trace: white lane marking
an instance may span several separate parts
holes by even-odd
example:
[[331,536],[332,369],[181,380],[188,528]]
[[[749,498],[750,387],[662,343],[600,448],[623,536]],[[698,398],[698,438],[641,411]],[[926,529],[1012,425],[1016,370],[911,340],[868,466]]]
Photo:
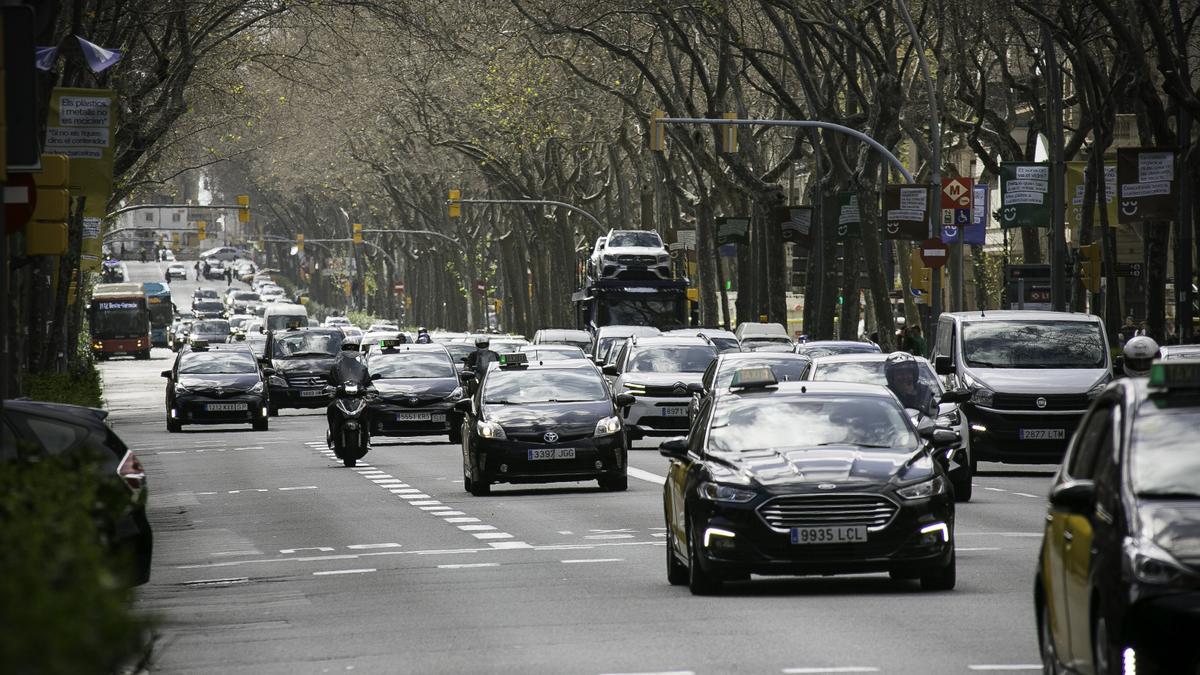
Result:
[[262,450],[265,448],[262,446],[247,446],[243,447],[235,447],[234,449],[235,451],[246,450]]
[[228,491],[228,494],[238,494],[244,492],[269,492],[269,489],[261,488],[259,489],[252,489],[232,490]]
[[354,550],[363,550],[387,548],[397,548],[402,546],[398,543],[378,543],[376,544],[366,544],[348,545],[347,548]]
[[318,486],[294,486],[292,487],[285,487],[277,488],[281,491],[301,490],[318,489]]
[[472,517],[449,517],[445,518],[445,522],[452,523],[479,523],[480,519]]
[[1030,494],[1022,492],[1014,492],[1013,494],[1020,496],[1037,499],[1041,498],[1038,495]]
[[434,505],[439,505],[442,503],[437,500],[421,500],[419,501],[411,501],[409,502],[411,505],[418,506],[423,508],[427,506]]
[[595,545],[569,544],[561,544],[557,545],[547,545],[534,547],[538,550],[587,550],[595,548]]
[[452,507],[441,505],[426,505],[420,502],[409,502],[412,504],[419,505],[422,510],[433,512],[437,515],[443,515],[440,513],[435,512],[447,511]]
[[566,559],[559,561],[564,564],[585,563],[596,563],[619,562],[624,561],[624,559],[616,558],[597,558],[593,559]]
[[225,578],[197,580],[183,582],[183,585],[219,585],[245,583],[249,581],[249,577],[238,577],[234,578]]
[[862,673],[879,672],[879,668],[875,667],[857,666],[844,666],[840,667],[814,667],[786,668],[782,670],[783,673],[796,675],[834,673]]
[[494,542],[489,544],[490,547],[497,549],[531,549],[535,547],[525,542],[519,541],[504,541],[502,542]]
[[984,664],[982,665],[968,665],[970,671],[1042,671],[1042,665],[1038,664]]
[[163,455],[166,454],[186,454],[186,451],[159,451],[156,453],[150,453],[153,454]]
[[997,551],[1002,550],[998,547],[977,547],[967,548],[955,547],[955,552],[968,552],[991,551]]
[[205,492],[196,492],[193,494],[198,495],[215,495],[218,493],[213,491],[212,491],[209,491]]
[[665,484],[665,477],[634,467],[628,466],[626,470],[629,476],[645,481],[660,485]]
[[395,494],[410,494],[419,493],[422,491],[415,488],[408,487],[400,489],[391,489],[390,491]]
[[460,511],[452,510],[448,511],[442,510],[437,511],[434,515],[445,517],[446,516],[462,516],[466,514]]
[[983,489],[985,490],[997,492],[1007,492],[1007,490],[999,488],[989,487],[984,487]]
[[665,537],[667,536],[665,532],[659,532],[657,533],[651,533],[651,536],[656,537]]
[[482,532],[471,535],[481,540],[492,539],[508,539],[513,538],[513,535],[501,532]]
[[400,487],[404,483],[399,479],[390,477],[384,478],[371,478],[372,482],[380,485],[383,487]]
[[330,552],[335,549],[332,547],[319,546],[317,547],[303,547],[291,549],[283,549],[279,550],[279,554],[293,554],[302,551],[309,551]]
[[477,524],[473,525],[462,525],[456,526],[463,531],[494,531],[497,529],[493,526],[484,524]]
[[396,494],[399,498],[407,500],[423,499],[430,499],[430,495],[425,494]]
[[624,539],[634,538],[634,534],[604,534],[602,535],[589,535],[584,537],[585,539],[592,540],[601,540]]
[[362,568],[360,569],[333,570],[327,571],[313,572],[313,576],[352,574],[367,573],[377,572],[377,568]]
[[438,565],[438,569],[461,569],[472,568],[495,567],[499,566],[499,563],[470,563],[468,564],[452,564]]
[[237,556],[258,555],[262,555],[262,552],[258,550],[245,550],[243,551],[228,551],[216,552],[209,554],[215,557],[218,556]]
[[558,534],[563,535],[571,535],[574,533],[571,531],[558,531]]

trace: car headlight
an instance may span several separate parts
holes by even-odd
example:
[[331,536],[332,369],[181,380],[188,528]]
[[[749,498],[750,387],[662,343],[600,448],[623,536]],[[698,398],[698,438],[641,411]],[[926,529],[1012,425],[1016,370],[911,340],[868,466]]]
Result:
[[1143,583],[1161,586],[1173,586],[1184,582],[1193,583],[1194,575],[1168,552],[1149,540],[1126,537],[1123,542],[1124,562],[1123,574]]
[[939,415],[937,419],[937,426],[952,427],[958,426],[961,422],[961,418],[959,410],[957,408],[945,414]]
[[703,499],[716,502],[745,503],[754,499],[757,495],[756,491],[710,482],[702,482],[697,488],[698,496]]
[[994,392],[985,386],[980,385],[972,391],[972,395],[970,400],[973,404],[988,407],[993,405]]
[[902,498],[907,500],[924,499],[945,493],[946,489],[946,480],[941,476],[936,476],[930,480],[907,486],[896,490],[897,494]]
[[261,380],[253,385],[248,391],[248,393],[255,394],[261,394],[264,389],[264,385]]
[[646,386],[640,383],[632,382],[624,382],[623,386],[627,393],[636,395],[639,394],[644,394],[646,390]]
[[619,433],[621,429],[620,417],[616,416],[611,416],[603,419],[598,422],[595,428],[594,436],[599,437],[607,436]]
[[287,388],[287,381],[281,376],[276,375],[269,378],[269,382],[270,386],[278,388]]
[[506,439],[506,435],[502,427],[497,423],[489,421],[478,421],[476,426],[477,432],[482,438],[496,440],[502,440]]
[[461,386],[455,388],[446,398],[447,401],[456,402],[462,399],[464,395],[463,389]]
[[1092,387],[1087,393],[1087,397],[1089,401],[1099,396],[1106,388],[1112,379],[1108,376],[1105,376],[1102,380]]
[[174,393],[177,395],[190,393],[189,389],[179,384],[175,384],[174,389]]
[[670,262],[670,256],[667,254],[660,254],[657,258],[659,264],[665,264]]

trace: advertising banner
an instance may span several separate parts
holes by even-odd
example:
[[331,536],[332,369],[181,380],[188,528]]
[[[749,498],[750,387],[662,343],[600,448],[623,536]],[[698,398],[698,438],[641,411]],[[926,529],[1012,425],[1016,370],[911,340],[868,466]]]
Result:
[[1121,224],[1133,224],[1154,220],[1173,221],[1177,216],[1177,203],[1178,195],[1175,178],[1175,152],[1169,149],[1143,148],[1119,148],[1117,155],[1117,179],[1119,195],[1118,219]]
[[[1067,200],[1065,209],[1067,226],[1071,234],[1071,241],[1079,242],[1078,233],[1083,221],[1083,207],[1088,165],[1088,161],[1071,161],[1066,163],[1065,185]],[[1118,224],[1117,203],[1117,165],[1115,161],[1106,161],[1104,165],[1104,190],[1107,196],[1097,193],[1093,216],[1093,225],[1098,227],[1100,223],[1099,203],[1105,202],[1107,206],[1109,226],[1114,227]]]
[[907,184],[890,184],[885,187],[883,198],[884,229],[883,237],[887,239],[920,241],[928,237],[929,231],[928,209],[929,205],[929,187]]
[[1007,229],[1022,227],[1049,227],[1051,219],[1050,182],[1049,163],[1012,162],[1003,164],[1000,171],[1001,193],[1001,203],[999,213],[999,220],[1002,228]]

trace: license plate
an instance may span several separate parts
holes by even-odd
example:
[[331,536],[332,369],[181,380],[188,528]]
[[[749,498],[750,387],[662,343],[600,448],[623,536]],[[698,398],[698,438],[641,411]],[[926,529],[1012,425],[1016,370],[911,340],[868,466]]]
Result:
[[575,459],[575,448],[546,448],[542,449],[528,449],[528,459],[532,460],[571,459]]
[[1019,440],[1061,440],[1065,439],[1065,429],[1019,429]]
[[687,408],[685,405],[680,407],[664,407],[660,408],[661,412],[661,416],[680,417],[687,416]]
[[232,411],[244,411],[248,410],[248,404],[243,402],[241,403],[211,403],[205,405],[205,410],[209,412]]
[[867,542],[867,528],[863,526],[828,526],[826,527],[804,527],[791,529],[791,544],[835,544]]
[[446,421],[446,414],[432,414],[432,422],[442,422]]
[[418,421],[431,421],[431,413],[398,413],[396,416],[397,421],[403,422]]
[[318,389],[319,390],[303,390],[300,392],[300,396],[305,398],[310,397],[316,397],[321,396],[324,392]]

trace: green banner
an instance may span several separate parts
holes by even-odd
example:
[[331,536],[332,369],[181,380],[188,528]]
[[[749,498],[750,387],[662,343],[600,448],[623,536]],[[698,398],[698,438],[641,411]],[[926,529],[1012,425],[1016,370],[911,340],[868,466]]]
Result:
[[835,229],[838,240],[855,239],[861,238],[861,218],[857,192],[838,192],[832,200],[826,202],[824,212],[824,218],[827,225]]
[[1044,162],[1013,162],[1004,164],[1000,167],[1001,203],[997,217],[1002,228],[1007,229],[1023,227],[1049,227],[1051,219],[1050,174],[1049,164]]

